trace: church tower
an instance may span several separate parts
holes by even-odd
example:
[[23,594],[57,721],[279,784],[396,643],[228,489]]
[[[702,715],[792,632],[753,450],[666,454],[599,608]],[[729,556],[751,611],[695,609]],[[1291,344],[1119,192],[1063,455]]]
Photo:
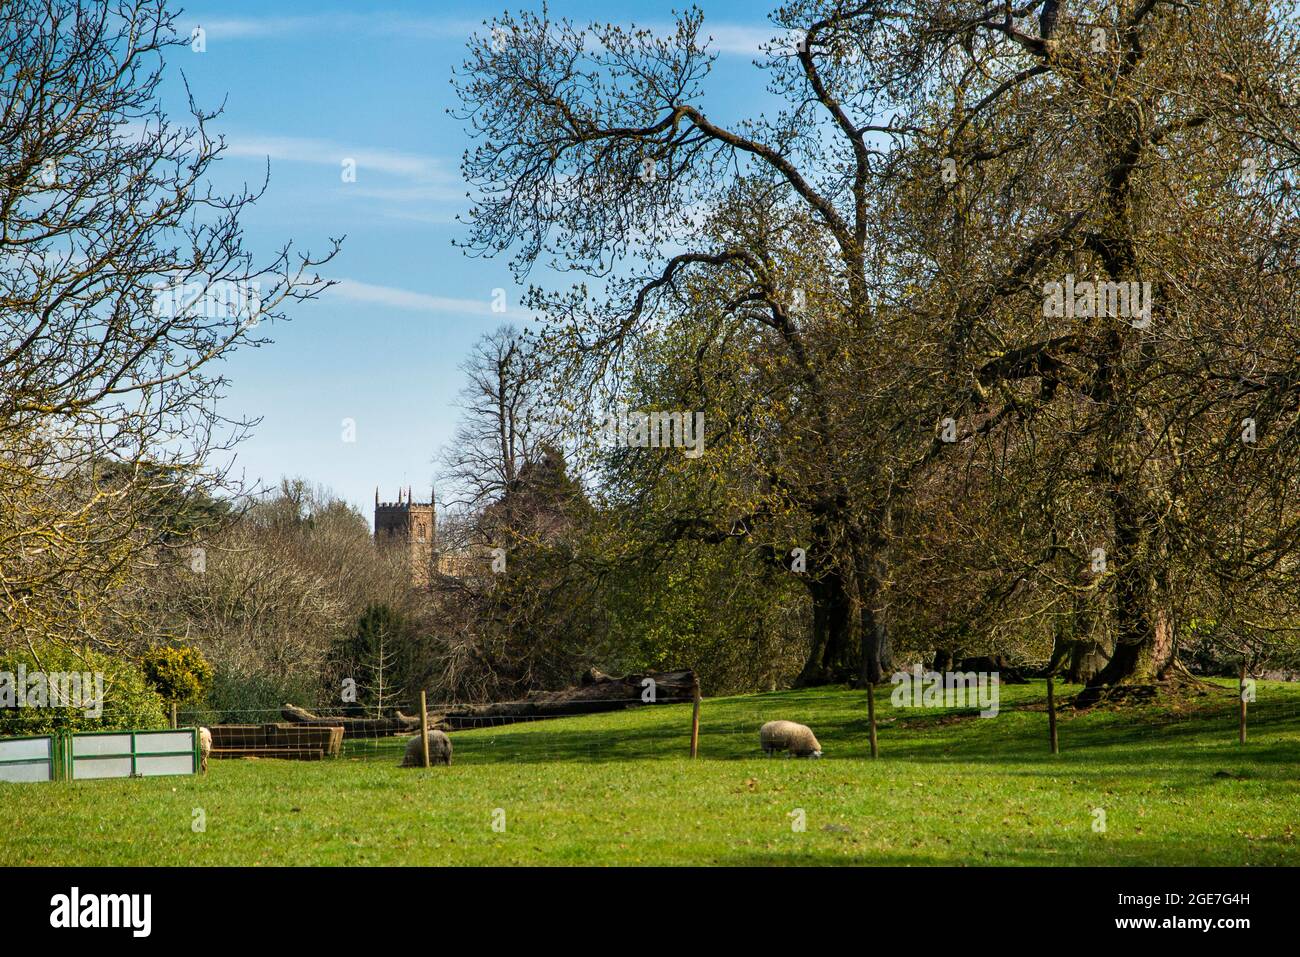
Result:
[[430,583],[435,563],[434,539],[436,528],[436,516],[432,490],[429,502],[414,503],[410,486],[403,490],[399,489],[397,502],[380,502],[378,486],[375,493],[374,534],[376,546],[387,548],[399,548],[408,552],[411,572],[411,584],[416,587],[424,587]]

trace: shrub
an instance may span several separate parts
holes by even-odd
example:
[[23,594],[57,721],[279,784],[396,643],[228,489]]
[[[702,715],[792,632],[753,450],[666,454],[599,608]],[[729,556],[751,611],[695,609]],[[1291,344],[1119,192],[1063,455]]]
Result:
[[157,646],[148,650],[143,657],[142,662],[145,675],[149,682],[167,702],[186,703],[198,702],[204,697],[212,678],[212,668],[198,650],[188,646]]
[[[16,648],[0,654],[0,736],[38,735],[60,730],[73,731],[135,729],[141,730],[168,727],[163,699],[148,683],[142,670],[135,662],[91,649],[78,649],[52,642],[36,643],[32,650]],[[21,668],[28,677],[28,688],[33,673],[86,673],[103,676],[102,714],[89,716],[83,708],[55,707],[17,707],[16,682]]]

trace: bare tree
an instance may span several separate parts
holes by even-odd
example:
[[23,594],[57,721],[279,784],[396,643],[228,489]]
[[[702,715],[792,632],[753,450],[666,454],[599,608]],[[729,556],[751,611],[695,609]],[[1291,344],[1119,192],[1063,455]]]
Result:
[[208,128],[216,115],[191,103],[188,123],[176,126],[162,111],[157,95],[166,51],[180,43],[162,0],[133,0],[91,5],[63,0],[15,0],[0,7],[0,348],[0,622],[8,637],[34,634],[107,640],[102,617],[111,598],[132,587],[134,570],[156,562],[158,512],[210,491],[224,480],[210,469],[216,452],[230,447],[251,423],[226,421],[215,409],[225,384],[213,363],[238,347],[260,345],[286,302],[312,298],[326,286],[312,270],[324,260],[285,248],[260,264],[244,246],[240,218],[262,191],[220,195],[207,186],[207,175],[225,146]]
[[452,486],[443,496],[455,508],[475,512],[501,497],[518,482],[525,463],[539,460],[543,447],[554,442],[560,428],[542,390],[543,374],[542,364],[528,337],[511,326],[503,326],[478,340],[461,367],[467,381],[460,394],[461,419],[451,444],[443,451],[441,481]]

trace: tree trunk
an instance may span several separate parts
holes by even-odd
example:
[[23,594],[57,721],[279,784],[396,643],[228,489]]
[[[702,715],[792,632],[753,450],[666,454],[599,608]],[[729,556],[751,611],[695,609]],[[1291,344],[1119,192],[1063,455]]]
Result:
[[828,640],[828,610],[822,598],[822,590],[817,583],[810,583],[809,590],[813,613],[811,645],[804,667],[794,682],[794,687],[805,687],[819,684],[819,674],[822,651]]
[[1118,639],[1111,657],[1106,666],[1096,673],[1088,683],[1088,688],[1109,686],[1125,683],[1153,682],[1160,679],[1172,662],[1173,654],[1172,630],[1167,611],[1163,607],[1140,612],[1137,627],[1121,625],[1121,636],[1126,629],[1132,637],[1128,640]]
[[1106,665],[1108,658],[1102,643],[1093,637],[1074,641],[1070,650],[1070,658],[1065,674],[1068,681],[1075,684],[1083,684],[1089,682]]
[[339,727],[343,729],[345,739],[381,737],[411,731],[418,731],[419,723],[418,718],[408,718],[400,716],[391,718],[360,718],[341,716],[321,716],[290,703],[283,706],[281,712],[286,721],[306,726]]
[[858,575],[860,644],[858,670],[858,683],[864,687],[868,683],[879,684],[892,666],[892,643],[884,597],[883,574],[883,560],[874,556],[866,560]]
[[1115,535],[1114,563],[1115,623],[1115,646],[1109,662],[1091,678],[1080,701],[1086,704],[1099,698],[1101,689],[1124,683],[1142,683],[1156,681],[1171,662],[1174,649],[1171,616],[1161,584],[1164,555],[1158,518],[1152,507],[1129,487],[1113,495]]
[[1090,680],[1107,663],[1104,650],[1095,633],[1098,617],[1091,605],[1101,600],[1102,594],[1095,590],[1074,594],[1070,612],[1065,616],[1057,616],[1054,625],[1054,642],[1048,672],[1052,674],[1062,673],[1069,683],[1082,684]]
[[1097,592],[1089,592],[1075,597],[1074,633],[1069,652],[1069,661],[1066,673],[1067,680],[1080,685],[1089,681],[1107,664],[1108,656],[1099,632],[1100,616],[1094,604],[1100,602],[1103,596]]
[[808,659],[801,673],[795,682],[795,687],[807,687],[848,681],[856,672],[857,655],[853,643],[853,623],[851,595],[843,575],[838,569],[831,569],[820,579],[809,583],[814,613],[813,645]]
[[868,536],[866,545],[854,548],[859,605],[860,646],[857,677],[860,686],[880,683],[892,667],[892,644],[887,605],[886,584],[888,580],[888,547],[891,518],[890,506],[886,505],[876,526]]

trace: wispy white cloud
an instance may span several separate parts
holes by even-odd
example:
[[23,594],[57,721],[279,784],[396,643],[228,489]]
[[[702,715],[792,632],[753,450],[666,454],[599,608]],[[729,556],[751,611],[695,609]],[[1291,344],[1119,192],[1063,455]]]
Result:
[[[327,175],[337,187],[328,194],[332,203],[343,197],[365,207],[370,215],[386,219],[445,225],[454,222],[454,213],[464,204],[466,188],[453,162],[430,155],[323,139],[236,133],[225,136],[227,157],[276,163],[307,164],[331,169]],[[344,159],[355,162],[355,180],[346,183],[341,177]]]
[[338,167],[345,158],[356,161],[359,176],[366,171],[375,171],[420,182],[452,184],[459,181],[438,158],[425,155],[311,138],[231,134],[226,136],[226,156],[305,163]]
[[348,33],[354,35],[405,36],[413,38],[467,37],[479,25],[475,22],[450,20],[444,17],[418,17],[377,11],[369,13],[326,13],[310,16],[226,17],[187,16],[184,32],[189,33],[196,25],[203,28],[209,42],[219,42],[224,39],[261,40],[329,33]]
[[431,212],[394,206],[390,206],[379,209],[379,215],[385,219],[443,226],[450,226],[457,223],[456,211]]
[[190,22],[184,32],[189,33],[200,26],[210,39],[214,41],[225,39],[264,39],[289,35],[298,32],[305,32],[312,29],[310,18],[283,17],[251,18],[227,18],[223,19],[199,17]]
[[520,321],[533,315],[507,302],[508,311],[504,313],[493,312],[490,291],[481,299],[476,299],[436,296],[395,287],[366,283],[350,279],[341,279],[328,291],[328,295],[334,295],[351,301],[379,305],[397,309],[443,315],[470,315],[496,318],[502,321]]
[[764,47],[770,47],[774,40],[793,49],[796,37],[771,25],[754,26],[731,24],[722,24],[710,25],[707,21],[704,25],[703,33],[712,39],[707,46],[710,50],[725,54],[755,57],[764,54]]
[[447,175],[437,182],[421,185],[390,187],[366,187],[359,184],[355,190],[356,195],[363,198],[403,203],[438,202],[446,202],[461,203],[466,197],[466,190],[461,180]]
[[[466,38],[485,29],[480,21],[414,16],[391,12],[376,11],[368,13],[327,13],[311,16],[215,17],[187,16],[184,32],[188,33],[195,26],[203,26],[209,43],[218,43],[223,40],[266,40],[333,33],[421,39]],[[720,23],[712,24],[706,21],[703,34],[712,38],[709,49],[728,55],[756,56],[762,53],[761,47],[783,32],[774,26]],[[649,28],[666,35],[672,31],[665,25],[653,25]]]

